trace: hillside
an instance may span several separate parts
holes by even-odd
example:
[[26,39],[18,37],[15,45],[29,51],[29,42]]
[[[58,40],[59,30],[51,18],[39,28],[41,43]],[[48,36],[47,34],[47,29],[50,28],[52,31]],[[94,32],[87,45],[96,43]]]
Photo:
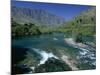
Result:
[[28,23],[35,23],[39,25],[40,23],[40,25],[44,25],[49,26],[47,25],[52,26],[58,26],[64,23],[64,19],[60,17],[50,13],[47,11],[40,9],[35,9],[25,8],[13,6],[12,5],[11,9],[12,7],[11,12],[12,13],[11,16],[15,22],[16,20],[16,22],[21,24]]
[[81,13],[73,19],[75,20],[76,21],[78,22],[76,23],[87,24],[95,24],[96,22],[96,8],[94,7],[90,9],[88,9],[88,10]]
[[79,34],[87,36],[88,34],[88,36],[91,35],[95,35],[96,33],[96,9],[97,8],[93,7],[92,8],[82,12],[71,20],[65,23],[64,22],[64,26],[63,24],[60,28],[59,26],[59,30],[60,32],[64,32],[67,33],[65,32],[72,34],[70,35],[75,36]]

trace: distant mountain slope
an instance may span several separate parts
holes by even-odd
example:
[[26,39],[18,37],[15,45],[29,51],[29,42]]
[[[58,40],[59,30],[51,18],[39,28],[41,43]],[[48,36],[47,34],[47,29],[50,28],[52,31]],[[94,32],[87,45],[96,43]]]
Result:
[[59,27],[59,25],[64,23],[64,19],[55,15],[52,14],[44,10],[40,9],[35,9],[25,8],[13,6],[11,8],[11,16],[13,19],[15,21],[22,24],[25,23],[36,23],[42,25],[47,25],[48,26],[49,25],[51,26],[56,25],[54,26],[58,25]]

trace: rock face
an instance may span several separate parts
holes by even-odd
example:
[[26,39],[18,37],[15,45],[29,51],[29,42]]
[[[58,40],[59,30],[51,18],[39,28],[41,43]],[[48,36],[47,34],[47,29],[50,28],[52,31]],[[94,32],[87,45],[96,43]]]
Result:
[[71,71],[72,70],[67,64],[60,60],[54,58],[50,58],[44,63],[46,64],[43,64],[39,66],[38,66],[34,69],[35,73],[49,72],[53,72],[66,71]]
[[23,23],[21,24],[26,23],[36,23],[42,25],[46,25],[49,26],[47,25],[52,26],[60,25],[64,23],[64,18],[62,18],[50,13],[47,11],[40,9],[35,9],[25,8],[13,6],[11,8],[11,16],[13,19],[14,20],[19,23]]

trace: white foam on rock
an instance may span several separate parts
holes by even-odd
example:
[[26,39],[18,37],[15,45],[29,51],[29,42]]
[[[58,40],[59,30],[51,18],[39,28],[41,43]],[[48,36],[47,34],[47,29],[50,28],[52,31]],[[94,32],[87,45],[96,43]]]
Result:
[[35,67],[33,66],[31,67],[30,67],[34,72]]
[[47,58],[52,58],[53,57],[57,59],[59,58],[52,53],[48,53],[45,51],[39,49],[33,48],[31,49],[33,50],[37,53],[40,54],[41,58],[42,57],[39,64],[38,65],[43,64],[49,59]]

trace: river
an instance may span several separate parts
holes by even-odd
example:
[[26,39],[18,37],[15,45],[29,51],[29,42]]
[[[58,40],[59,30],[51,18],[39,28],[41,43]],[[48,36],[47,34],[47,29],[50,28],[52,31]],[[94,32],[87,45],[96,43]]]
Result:
[[[31,51],[33,51],[33,53],[35,52],[39,57],[40,55],[39,62],[37,65],[44,64],[47,60],[49,58],[53,57],[57,59],[60,59],[61,61],[61,56],[66,55],[64,56],[69,56],[73,59],[70,59],[72,60],[74,59],[77,63],[77,65],[76,65],[78,69],[82,70],[95,69],[96,65],[96,55],[95,48],[89,45],[86,45],[85,49],[84,47],[83,47],[70,44],[70,41],[66,43],[67,42],[63,39],[65,39],[65,35],[62,33],[55,33],[51,34],[45,34],[38,36],[23,37],[17,38],[12,40],[12,47],[16,47],[14,46],[18,47],[27,48]],[[89,37],[90,38],[86,38],[86,42],[89,42],[90,43],[94,41],[90,41],[94,39],[90,37]],[[70,62],[69,63],[71,66]],[[68,36],[67,38],[69,38]]]

